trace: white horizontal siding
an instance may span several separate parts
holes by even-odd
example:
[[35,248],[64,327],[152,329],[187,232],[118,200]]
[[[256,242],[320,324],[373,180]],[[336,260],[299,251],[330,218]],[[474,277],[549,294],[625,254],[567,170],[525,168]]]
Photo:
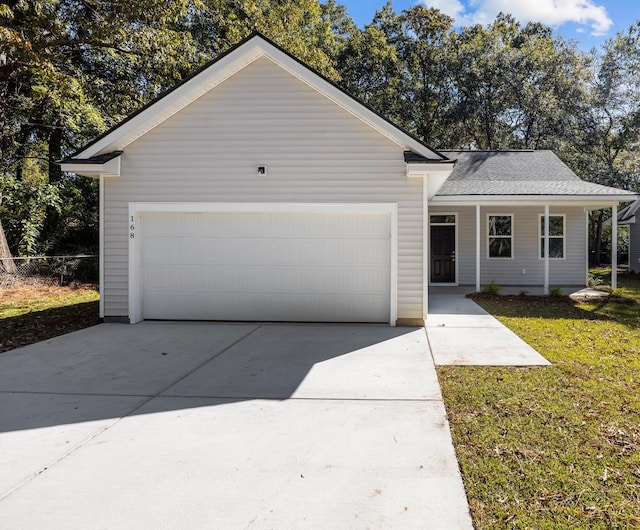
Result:
[[[539,215],[544,213],[544,207],[512,207],[503,205],[498,207],[494,206],[481,207],[480,249],[481,267],[481,284],[493,280],[500,285],[542,285],[544,281],[544,260],[539,258]],[[566,260],[550,260],[550,285],[584,285],[586,274],[586,236],[585,213],[581,207],[551,207],[550,215],[564,214],[566,218]],[[446,207],[430,206],[428,214],[447,213],[458,213],[458,251],[456,256],[459,274],[458,283],[462,285],[475,285],[475,245],[475,207]],[[514,259],[487,259],[487,214],[514,214]]]
[[[263,57],[127,147],[122,157],[122,177],[105,180],[105,316],[127,316],[128,252],[128,202],[295,202],[398,203],[398,318],[422,318],[422,182],[406,178],[402,148]],[[256,165],[268,166],[268,176],[257,176]]]

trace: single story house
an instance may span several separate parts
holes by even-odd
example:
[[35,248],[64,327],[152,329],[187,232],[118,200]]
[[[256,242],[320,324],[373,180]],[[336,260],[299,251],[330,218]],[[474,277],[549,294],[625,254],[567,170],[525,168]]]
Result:
[[636,197],[620,190],[583,182],[551,152],[439,152],[405,132],[264,37],[256,33],[60,163],[63,170],[100,179],[100,260],[101,316],[106,320],[182,319],[213,320],[422,323],[427,316],[430,285],[480,285],[491,280],[503,285],[585,284],[587,275],[587,210],[595,208],[613,208]]
[[[639,211],[640,209],[640,198],[620,210],[617,217],[617,225],[628,226],[629,230],[629,271],[640,272],[640,222],[637,222],[637,218],[640,217]],[[613,218],[609,220],[614,221]]]

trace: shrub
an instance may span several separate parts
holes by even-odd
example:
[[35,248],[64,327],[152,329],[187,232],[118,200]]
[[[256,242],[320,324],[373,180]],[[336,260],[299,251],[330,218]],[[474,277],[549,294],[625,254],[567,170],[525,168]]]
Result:
[[560,286],[554,286],[556,287],[551,287],[549,290],[549,295],[550,297],[559,298],[563,296],[562,289]]
[[604,281],[601,276],[593,274],[594,273],[589,273],[588,278],[588,286],[591,287],[597,287],[603,285]]
[[482,293],[486,294],[495,295],[499,294],[501,287],[496,284],[494,280],[491,280],[490,282],[484,285],[482,289]]

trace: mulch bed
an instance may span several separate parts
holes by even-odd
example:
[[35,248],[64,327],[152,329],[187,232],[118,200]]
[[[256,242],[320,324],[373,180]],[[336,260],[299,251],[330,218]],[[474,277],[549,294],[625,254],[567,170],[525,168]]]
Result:
[[572,303],[572,299],[568,296],[563,296],[555,297],[557,296],[540,295],[520,294],[516,295],[512,294],[505,295],[497,294],[490,294],[480,292],[482,293],[470,293],[466,295],[467,298],[474,299],[482,299],[506,301],[521,301],[525,300],[530,301],[552,301],[556,302],[561,301]]
[[[471,299],[480,299],[504,301],[560,302],[573,303],[585,301],[581,299],[576,300],[567,295],[560,296],[536,295],[523,294],[521,295],[507,295],[480,293],[470,293],[465,296]],[[601,301],[607,303],[613,303],[631,305],[640,305],[640,300],[629,297],[606,296],[599,299]],[[588,301],[593,302],[599,298],[589,298]]]

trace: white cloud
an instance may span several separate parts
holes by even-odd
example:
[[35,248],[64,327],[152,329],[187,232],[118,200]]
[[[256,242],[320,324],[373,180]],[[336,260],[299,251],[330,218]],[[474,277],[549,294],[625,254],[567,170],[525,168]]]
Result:
[[598,36],[606,34],[613,24],[604,6],[595,4],[592,0],[468,0],[466,8],[459,0],[424,0],[428,6],[437,8],[455,19],[457,24],[464,25],[475,23],[487,24],[493,21],[499,12],[511,14],[520,22],[536,21],[553,26],[559,26],[568,22],[572,22],[591,27],[591,35]]
[[436,8],[455,19],[457,21],[462,18],[465,8],[460,1],[456,0],[427,0],[425,3],[430,7]]

